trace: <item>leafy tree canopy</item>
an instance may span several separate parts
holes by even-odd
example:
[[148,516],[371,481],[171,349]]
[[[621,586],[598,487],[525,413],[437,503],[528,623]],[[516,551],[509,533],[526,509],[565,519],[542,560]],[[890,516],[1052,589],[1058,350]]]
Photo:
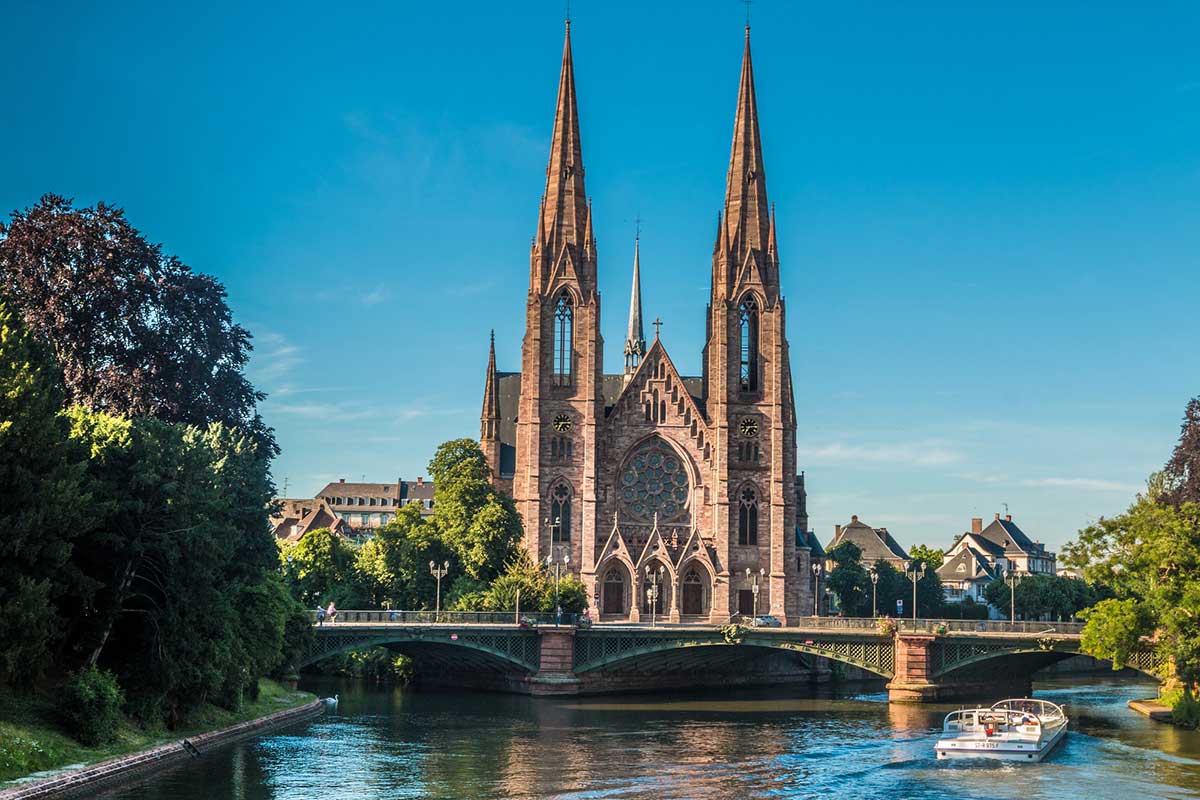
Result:
[[929,570],[936,570],[941,567],[944,562],[944,554],[942,550],[936,548],[928,547],[922,544],[919,544],[912,547],[909,552],[910,558],[924,563]]
[[253,388],[243,373],[251,348],[249,332],[233,322],[224,287],[210,276],[194,272],[174,256],[167,256],[128,222],[122,209],[100,203],[94,207],[75,209],[70,199],[47,193],[35,207],[13,212],[8,224],[0,223],[0,288],[34,334],[47,340],[64,372],[66,402],[112,413],[155,416],[167,421],[204,425],[214,421],[251,432],[265,458],[278,454],[274,438],[257,413],[256,405],[265,396]]
[[1163,470],[1164,488],[1163,499],[1177,506],[1186,503],[1200,503],[1200,397],[1192,399],[1187,405],[1179,439],[1173,454]]

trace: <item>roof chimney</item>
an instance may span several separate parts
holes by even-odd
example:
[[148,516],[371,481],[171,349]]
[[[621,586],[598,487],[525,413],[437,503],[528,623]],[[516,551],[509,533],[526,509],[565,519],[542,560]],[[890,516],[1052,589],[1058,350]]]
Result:
[[1012,521],[1012,515],[1010,514],[1006,514],[1005,517],[1005,521],[1010,522]]
[[981,533],[982,529],[982,518],[971,518],[971,533],[976,534]]
[[423,476],[419,476],[417,480],[417,482],[418,486],[423,485]]
[[343,478],[339,478],[339,483],[343,484],[345,483],[345,479]]
[[995,520],[998,521],[1000,520],[1000,515],[997,511],[994,516]]
[[841,524],[835,524],[835,538],[841,535],[843,528]]
[[852,515],[851,520],[852,523],[857,523],[859,519],[857,515]]

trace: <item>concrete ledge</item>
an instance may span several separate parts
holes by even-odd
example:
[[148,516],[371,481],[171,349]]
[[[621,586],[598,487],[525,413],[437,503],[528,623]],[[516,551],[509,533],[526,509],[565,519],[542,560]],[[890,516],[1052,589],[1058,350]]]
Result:
[[1157,722],[1162,722],[1171,723],[1173,719],[1172,709],[1160,703],[1155,699],[1144,699],[1142,700],[1132,700],[1128,702],[1128,707],[1139,713],[1144,715]]
[[0,800],[35,800],[86,797],[94,796],[103,789],[144,776],[159,767],[165,767],[270,729],[317,716],[323,711],[323,704],[319,699],[302,706],[284,710],[253,720],[246,721],[229,727],[94,764],[87,767],[0,791]]

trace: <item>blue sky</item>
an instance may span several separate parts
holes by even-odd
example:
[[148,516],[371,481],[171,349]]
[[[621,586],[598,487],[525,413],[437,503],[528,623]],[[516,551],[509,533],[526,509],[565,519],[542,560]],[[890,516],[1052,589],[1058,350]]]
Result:
[[[1193,2],[798,3],[762,0],[754,5],[754,55],[770,197],[776,204],[800,428],[799,464],[807,471],[812,525],[824,541],[854,513],[905,542],[947,545],[971,518],[1009,510],[1030,536],[1059,546],[1090,520],[1120,511],[1173,447],[1185,401],[1200,392],[1200,47],[1200,6]],[[262,409],[284,449],[274,472],[292,495],[312,494],[330,478],[415,479],[440,440],[477,434],[488,331],[495,326],[501,370],[518,368],[530,239],[543,182],[562,41],[561,2],[200,5],[140,3],[62,6],[8,0],[0,30],[0,210],[26,207],[47,191],[125,206],[133,223],[187,263],[224,281],[237,316],[257,337],[251,376],[271,396]],[[635,218],[641,215],[644,301],[679,369],[698,374],[715,217],[722,200],[741,54],[743,7],[733,0],[647,3],[576,1],[573,34],[588,190],[594,197],[608,369],[619,370]]]

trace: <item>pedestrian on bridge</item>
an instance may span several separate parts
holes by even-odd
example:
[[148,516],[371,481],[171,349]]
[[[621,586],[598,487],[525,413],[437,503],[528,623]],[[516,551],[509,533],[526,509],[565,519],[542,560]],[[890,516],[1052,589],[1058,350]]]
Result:
[[325,609],[318,604],[315,611],[315,615],[318,622],[319,627],[323,625],[325,619],[326,613]]
[[330,623],[334,624],[337,613],[337,609],[333,601],[331,601],[328,606],[326,610],[326,615]]

